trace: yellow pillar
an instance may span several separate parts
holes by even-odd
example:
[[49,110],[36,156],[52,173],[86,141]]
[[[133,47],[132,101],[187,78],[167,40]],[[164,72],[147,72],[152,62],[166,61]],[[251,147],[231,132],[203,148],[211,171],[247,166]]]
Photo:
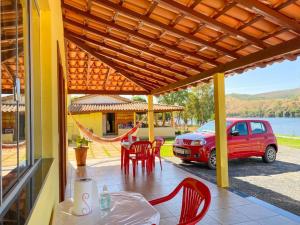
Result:
[[149,141],[154,141],[154,119],[153,102],[153,95],[148,95],[148,125],[149,137]]
[[133,126],[136,126],[136,112],[133,112]]
[[216,170],[217,174],[217,185],[220,187],[229,187],[228,169],[228,165],[227,142],[226,120],[225,97],[224,73],[218,73],[214,75],[214,90],[215,112],[215,116],[216,138],[216,154],[217,166]]
[[174,129],[175,127],[175,113],[176,112],[172,111],[171,116],[171,125]]

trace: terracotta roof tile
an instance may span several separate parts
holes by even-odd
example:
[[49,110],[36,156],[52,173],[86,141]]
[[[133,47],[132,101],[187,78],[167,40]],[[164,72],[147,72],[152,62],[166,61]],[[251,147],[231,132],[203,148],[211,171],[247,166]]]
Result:
[[[126,103],[106,104],[73,104],[69,106],[69,112],[73,114],[81,113],[96,112],[108,112],[125,111],[146,112],[148,111],[148,105],[147,103],[137,102],[134,102],[130,103]],[[182,111],[184,108],[180,106],[170,105],[158,104],[154,104],[154,112],[159,112]]]

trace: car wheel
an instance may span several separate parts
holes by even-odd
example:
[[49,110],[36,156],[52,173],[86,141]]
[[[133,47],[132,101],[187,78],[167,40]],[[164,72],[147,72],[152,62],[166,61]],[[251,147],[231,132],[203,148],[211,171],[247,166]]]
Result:
[[210,153],[208,160],[208,167],[211,169],[215,170],[216,168],[216,151],[214,150],[213,149]]
[[190,160],[182,159],[182,162],[185,163],[191,163],[191,161]]
[[264,162],[267,163],[271,163],[275,161],[276,160],[276,156],[277,152],[275,148],[272,146],[268,146],[266,149],[264,156],[262,157]]

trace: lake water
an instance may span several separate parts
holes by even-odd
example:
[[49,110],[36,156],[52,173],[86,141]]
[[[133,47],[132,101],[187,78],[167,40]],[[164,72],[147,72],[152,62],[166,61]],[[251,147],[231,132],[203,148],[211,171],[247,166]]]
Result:
[[[255,119],[262,119],[266,120],[270,122],[273,129],[273,132],[276,134],[294,136],[300,136],[300,118],[252,118]],[[193,123],[196,124],[196,122]]]
[[272,127],[275,134],[288,135],[296,136],[300,136],[300,118],[260,118],[269,121]]

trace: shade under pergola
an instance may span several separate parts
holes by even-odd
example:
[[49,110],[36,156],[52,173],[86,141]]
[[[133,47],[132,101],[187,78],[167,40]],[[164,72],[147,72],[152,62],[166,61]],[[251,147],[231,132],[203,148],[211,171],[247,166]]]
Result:
[[265,1],[251,0],[217,1],[201,0],[156,0],[152,1],[120,0],[109,1],[93,0],[64,0],[62,4],[65,35],[67,46],[68,76],[68,87],[70,93],[103,93],[160,94],[198,84],[200,82],[209,82],[214,73],[223,72],[227,75],[239,73],[251,68],[264,67],[268,64],[286,59],[295,60],[300,52],[300,0],[269,0]]

